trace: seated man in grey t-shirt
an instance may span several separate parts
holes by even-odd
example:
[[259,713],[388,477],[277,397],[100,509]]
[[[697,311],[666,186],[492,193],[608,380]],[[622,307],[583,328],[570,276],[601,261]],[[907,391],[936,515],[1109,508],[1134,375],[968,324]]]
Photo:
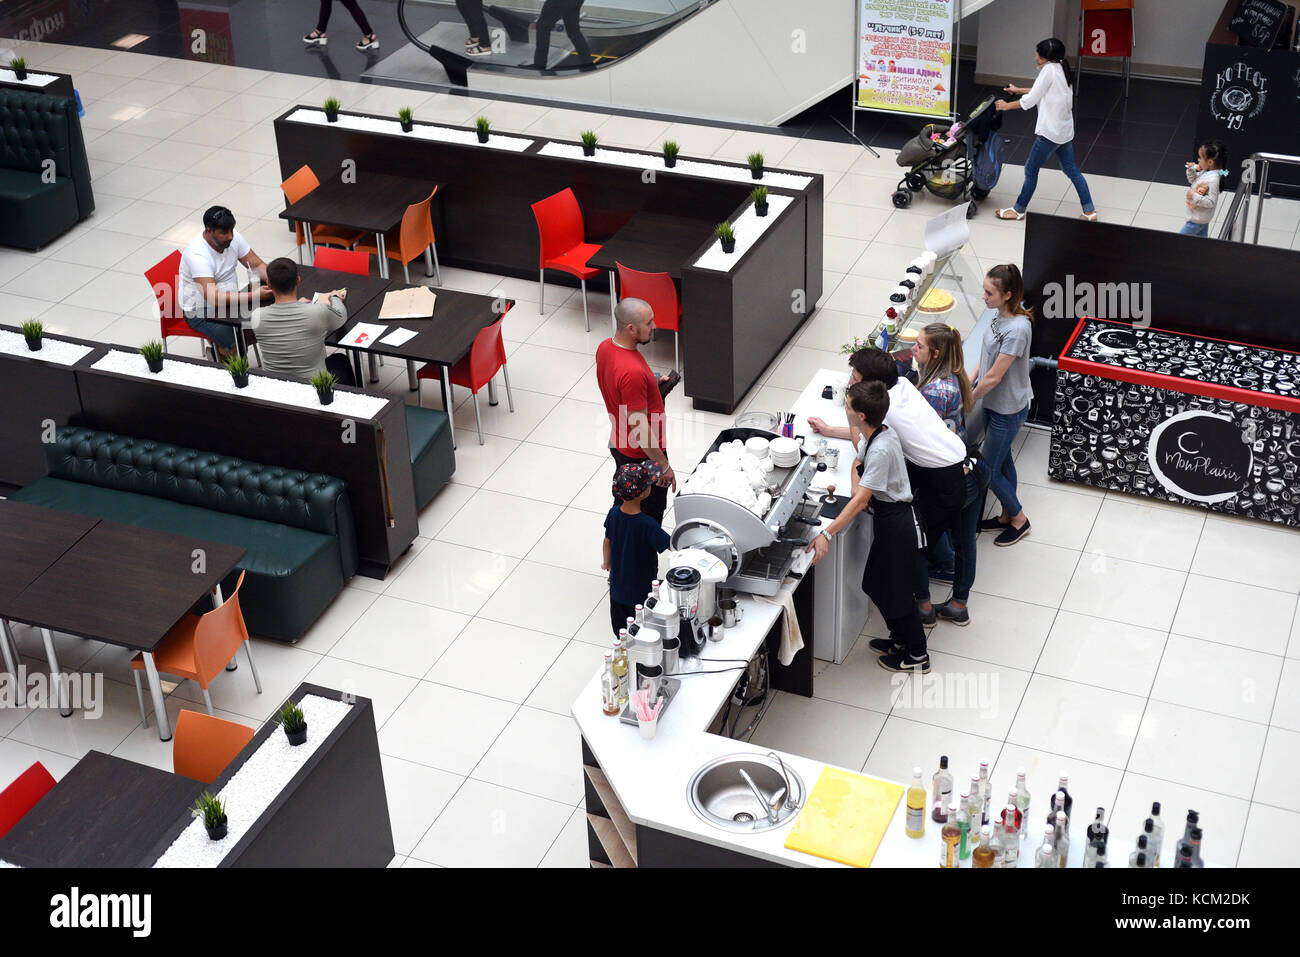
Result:
[[267,265],[267,281],[274,295],[274,304],[260,307],[252,313],[251,324],[256,335],[260,357],[267,370],[306,379],[324,369],[336,375],[339,385],[356,385],[351,365],[345,354],[325,355],[324,338],[347,322],[346,288],[319,294],[317,303],[297,295],[301,279],[296,264],[288,258],[279,258]]

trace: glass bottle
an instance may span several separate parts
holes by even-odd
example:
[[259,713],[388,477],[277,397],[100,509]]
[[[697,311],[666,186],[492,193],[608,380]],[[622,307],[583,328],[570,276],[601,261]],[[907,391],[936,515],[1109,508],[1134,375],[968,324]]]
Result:
[[963,833],[958,823],[960,811],[955,803],[950,803],[946,808],[943,826],[941,830],[942,852],[940,867],[945,868],[959,868],[959,856]]
[[1060,813],[1065,814],[1065,822],[1066,834],[1068,838],[1070,819],[1070,815],[1067,809],[1065,792],[1059,790],[1053,797],[1053,825],[1056,821],[1055,814]]
[[1064,794],[1064,805],[1063,809],[1068,820],[1073,819],[1072,806],[1073,800],[1068,789],[1068,773],[1064,770],[1060,772],[1057,790]]
[[617,682],[613,673],[612,652],[606,652],[604,656],[604,667],[601,677],[602,709],[606,715],[617,715],[620,711],[618,701]]
[[998,818],[1003,830],[1010,830],[1019,841],[1024,820],[1016,804],[1016,792],[1012,791],[1009,795],[1005,807],[999,814]]
[[905,833],[912,838],[920,838],[924,835],[926,804],[926,792],[922,782],[922,768],[917,767],[913,769],[912,781],[906,793],[906,800],[907,808],[905,826]]
[[1109,866],[1106,845],[1102,844],[1098,844],[1092,847],[1093,853],[1091,863],[1086,863],[1084,866],[1094,868],[1103,868]]
[[1153,802],[1151,814],[1149,820],[1153,825],[1149,835],[1150,859],[1152,868],[1158,868],[1162,848],[1165,825],[1160,813],[1161,807],[1160,802]]
[[1054,829],[1054,841],[1058,859],[1058,867],[1063,868],[1067,866],[1069,847],[1069,838],[1067,824],[1068,818],[1064,811],[1057,811]]
[[972,868],[995,868],[995,850],[993,845],[991,829],[990,825],[983,825],[981,829],[981,838],[980,845],[974,850]]
[[618,700],[620,709],[627,707],[629,696],[629,687],[628,662],[626,650],[626,631],[621,629],[619,639],[615,641],[614,646],[612,667],[614,675],[618,683]]
[[1188,843],[1192,846],[1194,867],[1205,867],[1201,855],[1201,848],[1203,832],[1201,828],[1197,827],[1190,828]]
[[1015,806],[1014,795],[1002,812],[1002,827],[1000,836],[1003,853],[1003,867],[1010,868],[1018,867],[1019,845],[1021,830],[1018,819],[1019,813]]
[[1190,838],[1192,829],[1199,826],[1199,813],[1193,810],[1189,810],[1187,815],[1184,834],[1182,840],[1187,842]]
[[1020,815],[1021,823],[1019,829],[1019,837],[1022,841],[1028,832],[1030,804],[1030,794],[1026,785],[1026,770],[1021,767],[1016,769],[1016,796],[1015,803]]
[[1086,838],[1084,862],[1083,867],[1088,868],[1093,866],[1097,858],[1097,851],[1099,847],[1104,852],[1108,837],[1108,829],[1104,822],[1104,808],[1098,807],[1096,811],[1094,820],[1086,830]]
[[1139,867],[1143,868],[1147,867],[1149,841],[1146,834],[1141,834],[1137,839],[1136,848],[1129,858],[1129,867]]
[[1192,847],[1188,841],[1183,840],[1178,842],[1175,860],[1175,868],[1192,868],[1195,866],[1194,861],[1194,852]]
[[960,837],[959,850],[959,860],[967,860],[970,856],[973,845],[970,834],[970,818],[969,814],[970,796],[965,793],[960,796],[960,802],[958,806],[958,824]]
[[932,780],[932,798],[933,802],[932,819],[937,823],[944,823],[947,819],[946,810],[952,802],[953,778],[948,769],[948,757],[944,754],[940,759],[939,770],[934,773]]
[[644,623],[644,615],[645,609],[643,604],[637,604],[634,609],[634,619],[636,623]]
[[970,828],[969,839],[973,847],[979,845],[980,829],[983,823],[982,814],[982,785],[980,779],[972,776],[967,809],[969,818]]
[[981,762],[979,766],[979,775],[981,815],[981,824],[990,824],[991,783],[989,776],[989,762]]
[[1049,826],[1045,830],[1042,844],[1035,854],[1035,868],[1059,868],[1059,860],[1056,852],[1054,836],[1055,832],[1054,827]]

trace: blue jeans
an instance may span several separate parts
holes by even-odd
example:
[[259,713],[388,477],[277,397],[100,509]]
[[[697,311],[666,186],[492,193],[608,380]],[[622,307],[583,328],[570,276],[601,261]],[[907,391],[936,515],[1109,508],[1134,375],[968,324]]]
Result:
[[1078,194],[1085,214],[1095,210],[1088,186],[1075,161],[1072,142],[1063,144],[1056,144],[1040,135],[1036,137],[1029,156],[1025,164],[1023,186],[1014,208],[1017,213],[1024,213],[1036,189],[1040,169],[1054,151],[1058,156],[1062,170],[1073,184]]
[[990,472],[989,485],[1005,511],[1013,518],[1023,510],[1016,495],[1017,478],[1012,451],[1012,444],[1021,426],[1026,420],[1029,407],[1027,406],[1018,413],[1006,414],[985,410],[985,435],[982,448],[984,459]]
[[1208,238],[1209,232],[1209,224],[1205,223],[1198,223],[1187,221],[1180,230],[1180,234]]
[[202,316],[187,313],[184,320],[191,328],[215,341],[224,351],[232,351],[235,347],[235,332],[232,326],[212,321]]

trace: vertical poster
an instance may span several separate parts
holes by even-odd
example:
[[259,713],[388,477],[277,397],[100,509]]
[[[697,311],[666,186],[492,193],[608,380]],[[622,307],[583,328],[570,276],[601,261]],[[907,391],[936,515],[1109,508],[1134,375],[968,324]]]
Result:
[[856,108],[932,116],[948,116],[951,112],[953,81],[954,9],[958,0],[857,0],[859,30],[856,75]]

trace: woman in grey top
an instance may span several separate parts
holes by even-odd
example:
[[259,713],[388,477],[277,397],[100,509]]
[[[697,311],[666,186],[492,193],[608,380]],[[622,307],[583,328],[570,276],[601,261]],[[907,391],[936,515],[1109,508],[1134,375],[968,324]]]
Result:
[[990,487],[1002,505],[1001,517],[981,522],[980,530],[999,530],[995,545],[1010,546],[1030,532],[1030,523],[1017,497],[1017,478],[1011,446],[1027,416],[1032,394],[1029,378],[1032,314],[1023,304],[1024,285],[1020,270],[1013,263],[990,269],[982,285],[985,305],[998,311],[982,342],[981,358],[975,374],[974,400],[983,402],[985,429],[982,452],[990,473]]

